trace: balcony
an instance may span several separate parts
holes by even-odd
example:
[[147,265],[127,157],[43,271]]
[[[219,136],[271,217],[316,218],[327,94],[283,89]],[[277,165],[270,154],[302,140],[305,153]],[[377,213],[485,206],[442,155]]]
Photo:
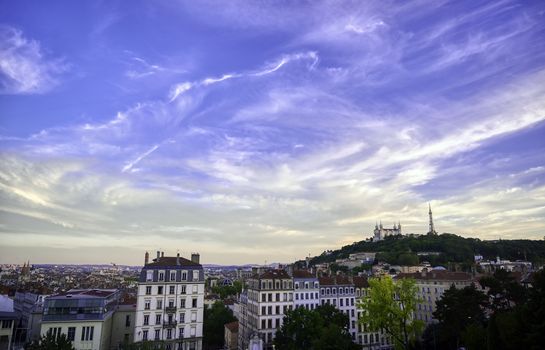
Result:
[[177,324],[178,323],[174,320],[172,321],[165,321],[163,324],[163,328],[167,329],[171,328],[175,328]]
[[168,313],[175,313],[177,309],[177,307],[175,306],[169,306],[165,307],[165,312]]

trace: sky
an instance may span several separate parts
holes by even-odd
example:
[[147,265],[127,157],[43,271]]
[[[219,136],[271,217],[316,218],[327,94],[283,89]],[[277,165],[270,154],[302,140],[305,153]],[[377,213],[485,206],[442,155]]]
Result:
[[403,233],[427,233],[429,202],[433,208],[436,231],[483,239],[544,239],[545,227],[545,1],[138,1],[0,1],[0,263],[109,263],[142,265],[145,251],[163,250],[166,255],[201,253],[201,262],[225,264],[289,262],[371,237],[377,220],[388,228],[401,221]]

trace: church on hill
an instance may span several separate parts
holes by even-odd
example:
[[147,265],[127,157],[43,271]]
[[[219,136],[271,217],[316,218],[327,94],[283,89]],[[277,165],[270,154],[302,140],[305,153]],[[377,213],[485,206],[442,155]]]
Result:
[[[376,223],[372,238],[373,242],[384,240],[385,237],[393,235],[402,235],[401,224],[399,221],[397,225],[394,222],[393,228],[384,228],[381,221],[380,224]],[[433,221],[433,216],[430,203],[429,206],[429,213],[428,211],[429,219],[429,229],[427,233],[429,235],[436,235],[438,234],[435,228]]]

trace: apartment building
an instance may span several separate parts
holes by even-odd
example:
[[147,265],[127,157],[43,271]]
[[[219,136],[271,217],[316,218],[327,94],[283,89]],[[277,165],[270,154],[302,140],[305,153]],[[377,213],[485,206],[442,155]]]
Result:
[[308,310],[313,310],[320,304],[319,285],[318,278],[314,275],[305,270],[295,270],[293,273],[294,297],[293,304],[294,308],[300,307],[304,307]]
[[13,305],[13,301],[6,295],[0,295],[0,350],[9,350],[12,346],[14,329],[17,316],[14,310]]
[[116,309],[119,298],[119,292],[114,289],[84,289],[78,290],[74,289],[67,292],[50,296],[45,298],[41,326],[41,335],[50,334],[56,335],[65,334],[76,350],[104,350],[109,349],[110,344],[113,314]]
[[422,302],[418,304],[415,316],[417,319],[422,320],[428,324],[432,323],[433,319],[433,313],[436,309],[436,303],[442,296],[444,292],[452,286],[456,288],[463,288],[472,284],[474,280],[470,274],[462,272],[452,272],[444,270],[433,270],[429,271],[423,270],[424,271],[413,273],[402,273],[397,275],[396,278],[411,278],[415,279],[419,290],[418,297],[422,299]]
[[357,321],[355,295],[355,288],[353,282],[345,276],[334,276],[332,277],[319,277],[318,279],[320,291],[320,299],[321,305],[330,304],[334,306],[349,317],[349,331],[354,341],[356,341]]
[[256,335],[264,341],[264,349],[272,349],[273,341],[275,336],[276,330],[281,327],[285,313],[289,310],[293,308],[293,281],[286,271],[280,270],[270,270],[255,275],[247,280],[247,289],[241,301],[243,311],[246,313],[246,323],[239,323],[239,349],[247,349],[251,338]]
[[183,258],[178,253],[176,257],[165,257],[163,252],[157,252],[157,257],[150,263],[146,252],[145,264],[139,277],[134,338],[135,342],[150,340],[156,340],[165,341],[165,350],[202,350],[204,302],[204,272],[200,260],[199,254],[191,254],[191,260]]

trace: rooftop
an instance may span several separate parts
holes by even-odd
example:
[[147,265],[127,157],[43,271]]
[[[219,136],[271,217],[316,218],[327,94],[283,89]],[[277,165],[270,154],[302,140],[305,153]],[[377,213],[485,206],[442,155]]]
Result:
[[317,277],[313,274],[305,270],[297,270],[293,271],[293,277],[296,278],[315,278]]
[[90,298],[106,298],[114,295],[118,291],[115,289],[84,289],[76,290],[78,289],[73,289],[66,292],[50,296],[48,299],[66,299],[75,297],[79,299]]
[[270,271],[266,271],[259,275],[254,276],[254,278],[263,279],[291,279],[291,278],[287,273],[286,271],[282,270],[268,270]]
[[346,277],[344,276],[335,276],[333,277],[319,277],[319,280],[320,286],[325,285],[352,285],[351,281]]
[[161,257],[157,259],[153,259],[153,261],[145,265],[145,268],[150,267],[156,267],[179,266],[190,266],[201,267],[202,265],[182,257]]

